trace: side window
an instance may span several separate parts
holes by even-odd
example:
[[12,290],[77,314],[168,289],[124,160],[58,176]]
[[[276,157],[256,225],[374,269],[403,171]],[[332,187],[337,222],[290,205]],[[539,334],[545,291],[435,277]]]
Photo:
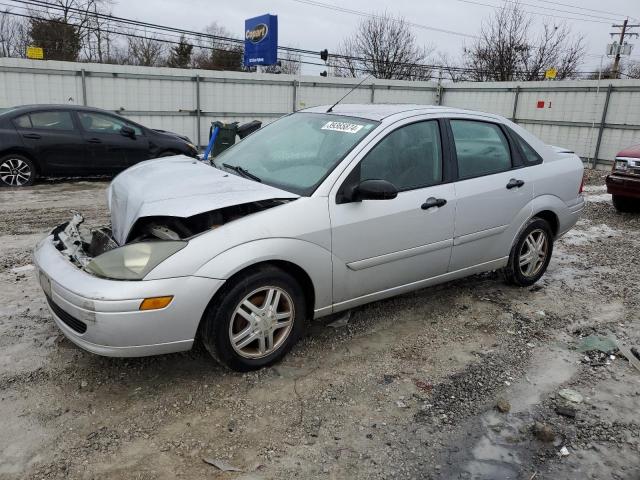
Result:
[[31,125],[32,128],[54,130],[74,130],[73,122],[69,111],[44,111],[42,112],[36,112],[29,114]]
[[23,115],[19,117],[18,117],[13,120],[14,123],[17,128],[32,128],[31,121],[29,117],[29,115]]
[[139,128],[120,119],[108,115],[92,112],[87,112],[79,111],[78,113],[83,129],[89,132],[96,133],[115,133],[119,134],[123,126],[129,126],[135,130],[136,135],[141,135],[142,133]]
[[375,179],[382,179],[391,182],[400,190],[408,190],[437,184],[442,181],[442,154],[439,127],[437,121],[424,121],[398,128],[378,143],[366,156],[360,164],[360,180]]
[[513,130],[509,129],[510,134],[519,146],[524,156],[525,163],[528,165],[534,165],[542,163],[542,157],[524,140],[517,134]]
[[450,123],[453,133],[456,151],[459,177],[463,179],[487,175],[509,170],[512,166],[510,151],[508,141],[499,126],[490,123],[466,120],[451,120]]

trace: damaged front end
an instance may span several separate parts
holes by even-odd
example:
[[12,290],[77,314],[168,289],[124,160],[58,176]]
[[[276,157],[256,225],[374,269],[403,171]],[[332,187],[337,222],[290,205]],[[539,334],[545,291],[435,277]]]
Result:
[[184,243],[191,238],[202,233],[219,228],[225,224],[244,217],[291,201],[291,199],[270,199],[226,207],[197,214],[186,218],[166,216],[144,217],[138,219],[131,229],[125,243],[120,246],[114,238],[111,227],[107,225],[91,228],[86,226],[84,217],[80,213],[74,212],[71,220],[55,228],[51,233],[55,248],[71,262],[78,267],[103,277],[102,271],[98,271],[90,265],[94,259],[117,248],[136,244],[140,245],[152,242],[180,242]]
[[60,225],[54,229],[51,233],[53,237],[53,244],[57,250],[61,252],[67,259],[77,266],[83,268],[95,257],[110,250],[118,247],[118,245],[112,237],[111,230],[109,226],[96,227],[91,229],[84,225],[84,218],[80,213],[74,212],[71,220]]

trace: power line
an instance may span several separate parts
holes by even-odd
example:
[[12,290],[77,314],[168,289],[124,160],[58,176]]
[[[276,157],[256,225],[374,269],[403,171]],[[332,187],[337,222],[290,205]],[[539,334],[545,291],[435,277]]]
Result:
[[[443,69],[450,72],[463,73],[491,74],[493,71],[464,67],[452,67],[443,65],[411,63],[397,63],[398,66],[417,68],[423,70],[434,70]],[[181,29],[127,19],[123,19],[128,25],[148,25],[162,30],[167,29],[201,37],[225,40],[231,40],[235,43],[244,43],[241,40]],[[149,39],[147,35],[139,35],[128,32],[109,30],[99,27],[84,25],[82,28],[92,31],[98,31],[132,38]],[[282,50],[308,57],[318,55],[318,52],[291,47],[278,47]],[[338,59],[365,62],[366,58],[338,54],[330,57]],[[7,11],[3,13],[24,18],[41,20],[43,17]],[[100,15],[93,12],[80,11],[83,15],[107,17],[118,21],[122,18],[104,14]],[[228,49],[197,45],[198,48],[214,51],[228,51]],[[181,42],[164,39],[153,38],[154,41],[177,45]],[[371,73],[371,69],[354,66],[347,67],[356,71]],[[43,3],[36,0],[9,0],[20,3],[27,4]],[[326,64],[309,62],[300,60],[304,64],[324,66]],[[47,19],[54,22],[65,23],[63,20]],[[531,72],[517,71],[513,73],[521,73],[526,74]],[[581,74],[587,74],[595,72],[575,72]],[[16,7],[4,3],[0,3],[2,5]],[[45,13],[42,10],[34,13]],[[333,67],[341,68],[340,64]],[[26,7],[17,7],[24,9]]]
[[539,2],[564,6],[568,7],[592,12],[601,13],[616,17],[626,17],[633,18],[637,20],[639,18],[630,16],[626,14],[605,11],[601,10],[586,8],[582,6],[565,3],[549,0],[536,0]]
[[[555,18],[559,18],[571,20],[587,22],[594,23],[609,24],[612,19],[608,19],[608,21],[604,21],[604,18],[605,17],[597,17],[603,19],[603,20],[594,20],[586,18],[582,18],[570,17],[560,15],[552,14],[547,14],[539,12],[535,12],[527,10],[524,10],[525,13],[547,17]],[[464,3],[488,7],[495,9],[501,9],[505,7],[493,4],[489,4],[477,1],[471,0],[455,0]],[[522,5],[531,5],[529,4],[525,4],[516,0],[503,0],[506,2]],[[546,7],[542,7],[532,6],[535,8],[544,8]],[[568,12],[571,13],[577,14],[577,12]],[[555,9],[550,8],[546,9],[553,10]]]
[[[359,16],[379,19],[386,18],[379,15],[358,10],[351,9],[321,2],[314,0],[293,0],[294,2],[306,4],[344,13],[347,13]],[[464,37],[477,39],[478,37],[474,35],[468,34],[458,31],[439,28],[402,20],[390,18],[389,20],[397,22],[403,21],[407,25],[426,30],[434,31],[442,33]]]

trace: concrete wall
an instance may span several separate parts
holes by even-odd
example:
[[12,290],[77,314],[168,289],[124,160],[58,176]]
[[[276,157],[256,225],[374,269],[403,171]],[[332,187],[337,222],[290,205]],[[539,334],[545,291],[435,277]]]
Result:
[[[257,119],[268,122],[293,110],[321,104],[332,104],[356,84],[353,79],[243,73],[78,63],[0,58],[0,108],[28,103],[64,103],[94,106],[117,112],[150,127],[169,130],[184,134],[203,145],[207,141],[210,122],[214,120],[242,122]],[[548,143],[571,148],[585,159],[597,158],[603,166],[611,161],[619,149],[640,142],[640,80],[537,82],[450,83],[439,88],[435,82],[415,82],[371,80],[348,97],[348,103],[407,103],[436,104],[497,113],[516,121]]]

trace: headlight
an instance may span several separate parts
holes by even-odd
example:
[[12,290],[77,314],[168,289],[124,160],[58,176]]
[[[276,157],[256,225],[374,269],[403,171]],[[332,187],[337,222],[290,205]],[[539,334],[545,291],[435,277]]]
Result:
[[97,276],[110,279],[125,280],[142,280],[149,272],[163,261],[186,246],[188,242],[178,241],[155,241],[134,243],[108,251],[92,260],[85,268],[89,272]]
[[615,163],[615,170],[626,171],[628,170],[628,162],[625,160],[616,160]]

